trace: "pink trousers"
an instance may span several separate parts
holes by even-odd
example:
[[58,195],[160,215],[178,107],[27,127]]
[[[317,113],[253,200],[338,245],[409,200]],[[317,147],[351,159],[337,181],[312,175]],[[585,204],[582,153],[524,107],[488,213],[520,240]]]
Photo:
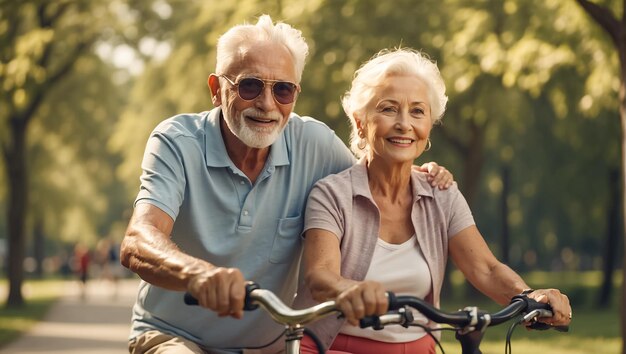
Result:
[[[431,336],[427,335],[415,341],[403,343],[387,343],[360,337],[339,334],[336,338],[327,352],[327,354],[378,354],[382,353],[389,354],[435,354],[435,343]],[[317,348],[313,340],[306,335],[301,342],[301,353],[306,354],[318,354]]]

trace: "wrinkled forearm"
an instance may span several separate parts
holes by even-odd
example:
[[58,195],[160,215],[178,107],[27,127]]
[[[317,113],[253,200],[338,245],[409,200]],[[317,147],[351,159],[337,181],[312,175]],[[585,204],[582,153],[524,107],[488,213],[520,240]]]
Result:
[[498,262],[482,271],[478,270],[466,275],[469,281],[480,291],[501,305],[508,304],[512,297],[520,293],[529,287],[519,275],[503,263]]
[[181,291],[186,291],[189,280],[196,275],[206,272],[214,267],[211,264],[186,254],[179,250],[172,240],[156,228],[148,225],[132,225],[127,231],[121,247],[121,261],[123,265],[139,275],[143,280],[157,286],[172,290]]
[[357,282],[344,278],[330,270],[317,268],[317,269],[306,273],[305,280],[313,298],[317,301],[321,302],[329,300],[333,300],[342,292]]

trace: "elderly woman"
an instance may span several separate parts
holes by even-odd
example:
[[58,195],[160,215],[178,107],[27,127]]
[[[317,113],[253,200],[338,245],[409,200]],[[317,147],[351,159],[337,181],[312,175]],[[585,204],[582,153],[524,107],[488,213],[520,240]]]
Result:
[[[337,301],[346,319],[329,318],[314,324],[312,329],[332,352],[367,353],[435,353],[434,340],[418,327],[389,326],[381,331],[355,327],[362,316],[385,313],[387,307],[386,290],[419,297],[439,307],[441,286],[448,256],[476,288],[500,304],[508,303],[512,297],[523,292],[540,302],[548,302],[554,307],[554,317],[546,320],[556,325],[570,324],[571,312],[568,298],[555,289],[533,290],[515,272],[495,258],[475,225],[470,209],[456,185],[444,191],[429,185],[424,174],[411,169],[413,161],[430,148],[430,135],[433,125],[443,116],[447,100],[444,84],[436,65],[418,52],[407,49],[380,52],[357,71],[350,90],[343,99],[343,105],[352,125],[351,148],[361,159],[354,167],[319,181],[310,194],[306,212],[304,258],[304,283],[299,290],[295,304],[299,307],[331,299]],[[303,352],[316,352],[312,341],[304,339]],[[424,317],[417,314],[417,318],[427,323]]]

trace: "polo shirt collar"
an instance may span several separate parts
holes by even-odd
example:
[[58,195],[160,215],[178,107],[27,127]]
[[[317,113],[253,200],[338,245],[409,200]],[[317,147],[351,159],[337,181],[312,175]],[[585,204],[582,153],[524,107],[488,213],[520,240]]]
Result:
[[[366,157],[360,158],[352,169],[351,175],[353,190],[353,196],[362,196],[367,198],[373,200],[370,189],[369,189]],[[412,172],[411,176],[414,201],[419,200],[422,196],[427,197],[433,197],[433,192],[431,187],[426,178],[425,174]]]
[[[221,108],[217,107],[208,112],[208,116],[206,122],[205,132],[206,140],[206,156],[205,154],[206,165],[210,167],[226,167],[234,165],[228,155],[223,138],[221,134],[220,124]],[[268,158],[268,163],[274,166],[288,165],[290,164],[285,134],[285,130],[283,130],[276,141],[271,146]]]

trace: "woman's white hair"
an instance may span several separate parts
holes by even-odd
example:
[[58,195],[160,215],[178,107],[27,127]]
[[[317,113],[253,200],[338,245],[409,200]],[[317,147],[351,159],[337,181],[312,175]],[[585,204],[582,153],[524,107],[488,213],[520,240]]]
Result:
[[352,127],[350,139],[350,147],[357,157],[363,156],[366,152],[367,146],[364,150],[358,148],[359,139],[356,118],[360,119],[362,124],[366,123],[364,111],[367,105],[373,97],[375,88],[380,85],[383,79],[390,75],[415,75],[422,79],[427,87],[433,124],[441,119],[445,111],[448,98],[445,93],[446,88],[436,63],[430,60],[425,54],[410,48],[399,48],[394,50],[385,49],[376,54],[356,71],[350,90],[346,92],[342,98],[343,109],[349,118]]
[[249,44],[265,41],[284,45],[292,55],[298,84],[301,80],[306,58],[308,54],[308,46],[303,37],[301,32],[287,24],[278,22],[275,25],[269,15],[261,15],[255,25],[247,24],[238,25],[231,28],[220,37],[217,43],[217,49],[216,72],[219,74],[223,73],[226,69],[238,55],[243,47]]

